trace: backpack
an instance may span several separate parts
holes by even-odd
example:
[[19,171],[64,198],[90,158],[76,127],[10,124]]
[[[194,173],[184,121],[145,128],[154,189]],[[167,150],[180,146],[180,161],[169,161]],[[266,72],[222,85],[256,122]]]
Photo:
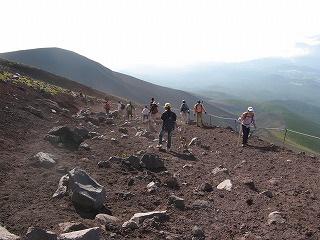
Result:
[[126,104],[128,105],[126,107],[127,111],[131,112],[133,108],[134,107],[130,104]]
[[202,105],[199,103],[195,105],[194,108],[196,113],[198,113],[202,112]]
[[158,106],[155,104],[153,104],[151,109],[151,113],[154,114],[158,113]]
[[181,112],[185,112],[189,111],[189,108],[186,103],[183,103],[180,110]]
[[121,104],[121,108],[119,109],[124,110],[125,108],[125,106],[122,102]]
[[[246,113],[243,113],[243,117],[242,122],[247,118],[248,112],[244,112]],[[254,113],[253,111],[250,124],[254,122]]]
[[105,108],[106,110],[110,110],[111,108],[109,103],[105,103],[104,109]]
[[164,122],[164,127],[163,127],[166,131],[170,131],[174,130],[175,122],[176,120],[175,113],[174,113],[170,111],[171,112],[167,112],[167,116],[168,115],[166,120]]
[[[244,119],[247,117],[248,113],[249,112],[245,112],[244,115]],[[252,122],[254,118],[254,111],[252,114]]]

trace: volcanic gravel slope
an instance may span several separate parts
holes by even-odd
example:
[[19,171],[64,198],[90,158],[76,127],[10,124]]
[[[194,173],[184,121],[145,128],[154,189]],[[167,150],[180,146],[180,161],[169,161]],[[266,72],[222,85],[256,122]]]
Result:
[[[74,116],[80,110],[86,108],[80,99],[61,94],[51,99],[60,105],[70,110],[70,114],[60,114],[52,112],[50,108],[36,100],[43,98],[39,91],[26,87],[22,88],[0,81],[0,207],[0,221],[10,232],[26,239],[25,235],[29,227],[33,226],[60,234],[59,223],[75,221],[83,223],[87,228],[97,226],[101,228],[101,239],[201,239],[201,234],[197,235],[193,230],[196,225],[202,230],[206,239],[320,239],[320,191],[318,179],[320,175],[319,158],[302,153],[297,153],[275,146],[253,137],[249,139],[249,147],[237,147],[238,135],[230,129],[206,126],[201,129],[192,124],[183,126],[183,133],[174,133],[172,152],[159,151],[155,146],[158,141],[135,135],[138,129],[149,129],[149,125],[138,119],[125,123],[124,119],[116,119],[113,124],[102,124],[97,127]],[[69,196],[58,199],[51,199],[57,188],[59,180],[64,174],[56,170],[62,166],[71,170],[77,166],[89,173],[96,181],[105,187],[107,195],[102,212],[115,216],[118,220],[117,224],[108,224],[102,226],[93,218],[97,213],[90,212],[85,214],[76,210]],[[93,138],[84,140],[90,146],[90,150],[74,150],[53,145],[44,139],[50,128],[67,124],[70,128],[81,126],[105,136],[101,139]],[[137,170],[119,162],[111,162],[111,168],[98,168],[98,162],[117,156],[125,158],[135,154],[140,158],[147,153],[158,155],[164,162],[166,168],[155,172],[149,171],[144,168]],[[146,221],[134,230],[122,228],[122,224],[130,219],[135,213],[156,211],[166,210],[167,219]],[[51,153],[58,159],[55,167],[47,169],[33,166],[31,158],[39,152]],[[185,209],[179,209],[169,203],[169,198],[172,194],[185,200]],[[183,152],[183,136],[187,145],[195,136],[202,142],[189,147],[190,153]],[[280,212],[283,221],[268,223],[268,215],[276,211]],[[149,193],[146,187],[154,178],[158,180],[160,185],[155,192]],[[226,179],[230,180],[232,184],[231,191],[217,189],[218,185]],[[93,102],[89,107],[93,117],[102,109],[101,103]],[[39,117],[24,109],[29,105],[43,112],[44,118]],[[122,137],[120,127],[128,130],[128,138]],[[161,124],[157,121],[156,129],[158,132]],[[153,132],[155,140],[158,133]],[[221,173],[213,171],[224,169]]]

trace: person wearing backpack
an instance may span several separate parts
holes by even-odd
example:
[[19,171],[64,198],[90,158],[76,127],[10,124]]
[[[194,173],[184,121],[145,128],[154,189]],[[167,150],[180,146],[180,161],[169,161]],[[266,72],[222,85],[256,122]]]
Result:
[[130,119],[128,118],[131,118],[132,121],[133,118],[133,110],[135,109],[134,106],[133,106],[131,101],[126,105],[127,117],[129,121]]
[[248,107],[247,111],[243,113],[242,114],[239,118],[238,120],[240,120],[242,128],[242,135],[243,133],[242,140],[242,146],[246,146],[248,143],[248,139],[250,131],[251,124],[253,124],[254,128],[256,128],[256,125],[254,115],[253,107]]
[[170,151],[172,143],[171,140],[174,130],[177,125],[176,121],[177,117],[175,113],[171,111],[171,105],[170,103],[166,103],[164,107],[165,109],[161,116],[162,121],[163,121],[161,130],[159,134],[159,141],[157,147],[160,149],[162,149],[162,140],[165,133],[169,134],[168,135],[168,139],[167,142],[166,151]]
[[200,100],[194,105],[194,116],[196,116],[196,126],[202,127],[203,126],[202,113],[203,112],[205,112],[206,115],[207,113],[203,105]]
[[156,119],[156,115],[158,112],[158,105],[156,103],[154,98],[151,98],[150,105],[150,121],[151,119],[154,123]]
[[119,100],[117,107],[118,111],[118,118],[120,119],[123,115],[123,110],[125,109],[125,105]]
[[185,100],[182,100],[182,103],[180,107],[181,122],[184,124],[188,124],[188,114],[190,114],[190,110]]

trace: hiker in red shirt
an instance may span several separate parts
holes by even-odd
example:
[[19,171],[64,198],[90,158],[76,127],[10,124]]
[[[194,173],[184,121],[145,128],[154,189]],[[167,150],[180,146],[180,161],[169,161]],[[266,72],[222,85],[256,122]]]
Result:
[[156,121],[156,115],[158,112],[158,105],[156,103],[154,98],[151,98],[150,105],[150,120],[154,122]]
[[109,114],[111,108],[110,104],[106,101],[104,104],[104,107],[106,114]]

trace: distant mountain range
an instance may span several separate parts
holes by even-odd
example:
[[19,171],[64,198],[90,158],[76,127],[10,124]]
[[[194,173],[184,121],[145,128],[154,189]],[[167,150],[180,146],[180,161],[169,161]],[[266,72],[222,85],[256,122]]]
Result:
[[[179,108],[182,100],[186,100],[191,109],[198,99],[205,100],[206,111],[216,116],[236,119],[249,105],[254,106],[260,129],[271,127],[283,129],[288,128],[311,135],[320,136],[320,126],[319,122],[320,116],[320,62],[316,54],[309,58],[305,56],[293,59],[262,59],[253,61],[237,63],[204,65],[190,68],[180,71],[156,70],[148,74],[140,75],[135,74],[138,78],[111,70],[96,62],[78,54],[67,50],[56,48],[41,48],[0,54],[0,57],[38,68],[110,94],[145,105],[149,103],[152,96],[162,105],[166,102],[171,102],[174,108]],[[299,136],[292,136],[287,137],[295,147],[317,152],[320,141],[305,139]],[[205,120],[215,125],[237,127],[233,120],[224,120],[206,115]],[[282,135],[258,130],[257,134],[271,141],[278,139],[280,143]],[[165,86],[174,87],[178,89],[169,88]],[[317,47],[315,53],[319,53]],[[147,79],[148,82],[140,79]]]
[[298,57],[294,59],[282,59],[276,58],[262,59],[239,63],[211,64],[196,66],[191,66],[187,69],[175,69],[171,70],[165,69],[155,69],[143,74],[139,74],[129,70],[128,74],[165,86],[169,85],[175,88],[196,93],[210,99],[223,99],[234,98],[253,101],[260,100],[292,100],[301,101],[308,104],[312,104],[316,106],[320,106],[320,98],[319,94],[320,86],[320,58],[311,57],[315,62],[309,66],[311,60],[306,57]]

